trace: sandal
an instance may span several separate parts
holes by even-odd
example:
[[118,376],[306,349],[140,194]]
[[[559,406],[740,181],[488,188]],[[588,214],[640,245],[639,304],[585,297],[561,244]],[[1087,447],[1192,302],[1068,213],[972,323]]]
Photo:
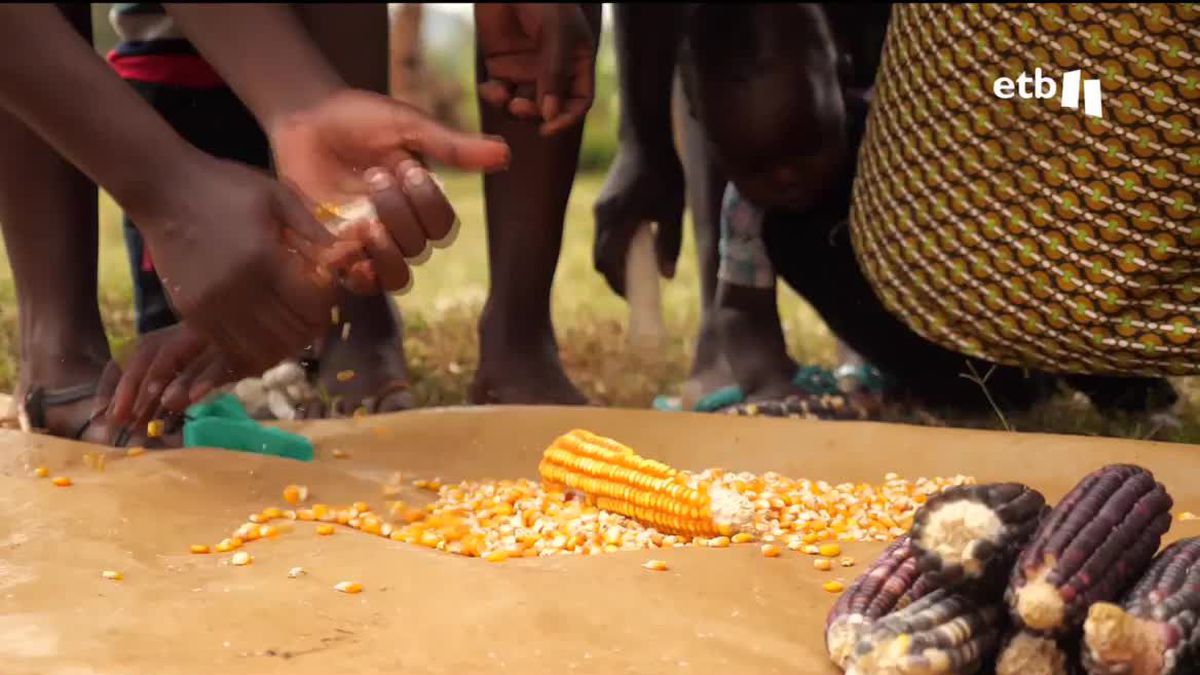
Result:
[[[48,429],[46,412],[47,408],[69,405],[96,396],[98,383],[92,382],[56,389],[49,389],[42,387],[35,387],[25,394],[20,411],[22,429],[26,431],[44,431]],[[118,431],[111,446],[121,448],[127,447],[134,434],[133,427],[124,424]],[[85,434],[100,415],[98,411],[87,418],[71,436],[67,437],[69,440],[82,441]],[[182,419],[179,415],[169,415],[164,420],[164,433],[173,433],[179,430]]]

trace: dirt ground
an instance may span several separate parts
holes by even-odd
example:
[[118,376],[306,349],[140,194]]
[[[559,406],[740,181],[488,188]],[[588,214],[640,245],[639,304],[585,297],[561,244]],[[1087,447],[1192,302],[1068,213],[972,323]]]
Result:
[[[541,451],[558,435],[578,426],[616,438],[647,455],[691,470],[712,466],[836,481],[878,481],[890,470],[909,478],[966,473],[980,480],[1024,480],[1055,500],[1088,471],[1110,462],[1136,462],[1154,471],[1175,497],[1177,510],[1200,511],[1200,457],[1194,448],[1175,444],[858,423],[824,423],[603,409],[477,408],[423,411],[356,420],[291,425],[315,440],[317,461],[304,463],[232,452],[182,450],[108,459],[103,473],[85,467],[83,454],[100,448],[7,431],[0,436],[0,600],[0,662],[5,675],[249,674],[460,673],[804,673],[835,674],[822,649],[823,620],[834,598],[819,587],[832,574],[850,581],[862,567],[822,574],[799,552],[767,560],[752,546],[510,560],[496,565],[349,531],[317,538],[305,522],[275,540],[247,544],[255,562],[235,568],[224,554],[190,555],[188,545],[225,538],[250,513],[280,502],[284,484],[307,484],[316,500],[334,503],[363,499],[379,507],[382,483],[397,469],[410,478],[534,478]],[[75,481],[61,489],[30,473],[40,464]],[[865,563],[881,547],[855,544],[845,551]],[[1169,537],[1200,535],[1200,522],[1177,523]],[[338,594],[332,586],[345,579],[364,584],[360,595]],[[670,571],[655,574],[640,567],[650,556],[668,561]],[[120,570],[122,581],[102,579],[101,570]],[[302,565],[309,575],[292,580],[286,572]]]

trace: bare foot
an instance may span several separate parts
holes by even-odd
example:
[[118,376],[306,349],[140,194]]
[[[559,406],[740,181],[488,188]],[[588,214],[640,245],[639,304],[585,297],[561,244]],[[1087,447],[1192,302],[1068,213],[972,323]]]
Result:
[[558,348],[551,329],[547,327],[541,339],[526,340],[515,348],[508,348],[497,340],[489,340],[489,330],[481,324],[481,354],[480,363],[469,392],[469,402],[478,405],[503,404],[535,404],[586,405],[589,401],[573,384],[564,372],[558,353]]
[[352,415],[360,410],[372,414],[400,411],[413,407],[403,346],[403,329],[400,317],[386,297],[348,299],[340,305],[340,323],[332,325],[324,339],[317,357],[317,387],[320,397],[302,406],[302,416],[309,419]]

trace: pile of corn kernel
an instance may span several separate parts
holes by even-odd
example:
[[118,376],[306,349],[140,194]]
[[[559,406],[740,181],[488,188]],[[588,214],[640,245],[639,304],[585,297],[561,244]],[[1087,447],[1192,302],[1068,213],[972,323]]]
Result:
[[[581,555],[690,546],[726,547],[732,544],[760,542],[764,557],[778,557],[781,547],[814,555],[835,556],[837,542],[887,542],[909,531],[915,511],[931,496],[951,486],[975,483],[974,479],[961,475],[909,481],[889,472],[881,484],[836,484],[785,477],[771,472],[759,475],[711,469],[695,474],[694,479],[734,490],[749,499],[754,507],[753,532],[743,532],[730,537],[683,537],[662,533],[626,517],[598,509],[579,496],[544,489],[540,483],[531,480],[469,481],[447,486],[435,481],[412,481],[414,486],[438,493],[436,499],[423,506],[411,506],[402,501],[387,501],[383,512],[373,511],[365,501],[342,507],[316,503],[306,506],[307,488],[288,485],[283,497],[292,508],[270,507],[251,515],[246,522],[213,548],[218,552],[230,552],[256,539],[271,538],[292,530],[292,521],[313,521],[318,535],[334,535],[339,526],[390,539],[495,562],[511,558],[572,554]],[[385,487],[385,494],[395,495],[398,485]],[[193,552],[208,552],[208,546],[197,545]]]

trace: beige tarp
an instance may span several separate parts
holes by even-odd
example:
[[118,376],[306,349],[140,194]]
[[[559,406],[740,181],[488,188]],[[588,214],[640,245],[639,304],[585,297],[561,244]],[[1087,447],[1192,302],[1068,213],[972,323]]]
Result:
[[[185,450],[108,460],[103,473],[84,467],[83,454],[97,448],[8,431],[0,439],[0,671],[3,675],[150,674],[522,673],[694,673],[699,674],[836,673],[825,658],[820,634],[832,597],[819,588],[831,573],[817,573],[806,555],[765,559],[754,546],[658,551],[671,570],[658,574],[640,568],[648,552],[519,560],[496,564],[460,558],[346,530],[319,538],[306,528],[246,547],[256,558],[247,568],[222,564],[227,555],[188,555],[190,543],[216,543],[256,510],[280,503],[285,484],[306,483],[320,502],[368,501],[380,508],[380,486],[397,469],[411,478],[535,477],[540,451],[557,435],[578,426],[623,440],[643,453],[688,469],[715,466],[840,481],[877,481],[889,470],[907,476],[966,473],[982,480],[1025,480],[1056,500],[1085,472],[1109,462],[1136,462],[1154,471],[1173,493],[1179,510],[1200,510],[1200,447],[1074,437],[948,430],[865,423],[823,423],[597,409],[479,408],[408,413],[360,420],[296,425],[318,443],[318,461],[308,464],[228,452]],[[39,464],[75,479],[73,488],[57,488],[29,474]],[[359,580],[366,588],[359,596],[331,590],[340,580]],[[1176,523],[1170,537],[1200,535],[1200,522]],[[879,550],[876,545],[847,546],[847,552],[864,562]],[[293,565],[306,567],[308,576],[290,580],[286,573]],[[123,582],[100,577],[105,568],[124,572]],[[347,459],[331,459],[332,448],[345,450]]]

